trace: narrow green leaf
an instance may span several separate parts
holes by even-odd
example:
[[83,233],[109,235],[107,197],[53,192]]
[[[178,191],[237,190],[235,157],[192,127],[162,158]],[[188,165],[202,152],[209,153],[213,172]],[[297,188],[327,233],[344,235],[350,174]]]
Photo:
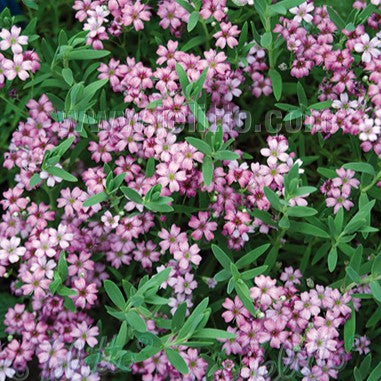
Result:
[[124,195],[129,199],[134,202],[138,204],[143,204],[143,198],[139,195],[140,194],[131,188],[123,186],[123,187],[120,188]]
[[212,183],[213,177],[213,163],[211,158],[207,156],[205,156],[203,160],[202,167],[202,172],[205,185],[208,186]]
[[139,332],[146,332],[147,329],[145,321],[143,320],[137,312],[133,311],[130,311],[125,314],[126,322],[135,330]]
[[282,87],[283,89],[282,82],[282,78],[280,74],[277,70],[273,69],[270,69],[269,72],[270,78],[271,78],[274,95],[277,101],[279,101],[281,97],[282,93]]
[[108,198],[107,194],[105,192],[101,192],[97,194],[90,197],[82,203],[84,207],[89,207],[96,204],[100,203],[107,200]]
[[126,304],[124,297],[122,293],[116,284],[112,281],[107,279],[104,282],[105,291],[111,300],[119,309],[123,310],[125,307],[125,302]]
[[185,361],[180,354],[176,351],[169,348],[167,348],[166,350],[165,348],[165,352],[169,361],[181,374],[185,375],[189,373],[189,370],[187,365]]

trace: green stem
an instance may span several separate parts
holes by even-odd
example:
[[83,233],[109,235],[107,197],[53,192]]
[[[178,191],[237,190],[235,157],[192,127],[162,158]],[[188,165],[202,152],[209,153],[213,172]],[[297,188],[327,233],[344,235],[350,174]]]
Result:
[[381,170],[374,178],[370,184],[364,188],[361,189],[361,192],[367,193],[365,192],[369,191],[380,179],[381,181]]
[[208,29],[206,25],[206,23],[204,19],[202,18],[200,18],[200,23],[203,29],[206,39],[205,46],[206,44],[206,49],[209,50],[210,48],[210,37]]
[[26,118],[28,118],[28,117],[27,113],[26,113],[13,103],[8,100],[3,94],[0,94],[0,99],[1,99],[6,103],[15,111],[20,115],[21,115]]

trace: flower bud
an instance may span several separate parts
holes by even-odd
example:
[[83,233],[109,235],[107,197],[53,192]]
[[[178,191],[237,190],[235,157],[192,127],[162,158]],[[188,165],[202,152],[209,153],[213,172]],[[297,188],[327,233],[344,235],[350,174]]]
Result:
[[309,277],[306,281],[308,287],[313,288],[314,286],[314,281],[310,278]]

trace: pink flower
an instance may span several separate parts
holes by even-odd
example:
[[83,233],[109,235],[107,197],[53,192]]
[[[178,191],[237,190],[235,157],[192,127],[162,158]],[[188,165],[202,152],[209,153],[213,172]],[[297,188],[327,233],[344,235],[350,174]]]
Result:
[[294,20],[299,23],[303,20],[308,23],[309,23],[313,20],[313,16],[310,14],[314,9],[314,5],[311,3],[307,3],[307,0],[306,2],[302,4],[298,7],[294,7],[290,9],[289,8],[289,12],[295,15]]
[[334,340],[332,340],[326,327],[322,327],[318,329],[312,328],[307,334],[307,341],[305,345],[307,350],[307,354],[312,354],[316,353],[318,359],[326,359],[330,357],[332,352],[336,350],[337,342]]
[[200,249],[197,244],[193,244],[190,248],[187,241],[184,241],[179,244],[179,246],[178,250],[174,252],[174,257],[178,262],[179,260],[179,264],[182,269],[187,269],[191,262],[192,263],[196,265],[199,265],[202,259],[200,255],[198,255]]
[[379,48],[381,47],[381,41],[376,37],[374,37],[371,41],[369,35],[366,33],[359,38],[359,42],[355,44],[354,48],[356,52],[360,53],[364,53],[362,55],[362,61],[366,63],[370,62],[372,58],[376,58],[380,55],[381,51]]
[[66,357],[67,351],[64,346],[63,342],[55,340],[52,345],[49,341],[45,340],[40,344],[38,348],[38,352],[37,356],[40,363],[41,364],[47,363],[49,367],[53,368],[59,364]]
[[159,176],[158,181],[163,187],[169,186],[169,190],[172,192],[179,192],[180,188],[179,182],[186,180],[186,175],[185,171],[181,170],[179,164],[172,162],[167,163],[160,163],[157,167],[156,171]]
[[98,341],[95,337],[99,335],[99,330],[97,326],[92,327],[90,328],[87,323],[83,321],[83,322],[79,323],[72,331],[71,334],[73,338],[77,338],[74,343],[75,347],[80,350],[83,349],[86,343],[92,348],[93,347],[98,343]]
[[267,276],[261,275],[255,278],[254,282],[257,286],[250,288],[250,296],[255,300],[253,301],[258,301],[261,305],[268,306],[272,303],[273,300],[277,300],[280,295],[279,291],[275,284],[276,284],[276,280],[274,280]]
[[165,251],[169,249],[169,251],[172,255],[177,250],[180,243],[186,240],[186,233],[181,233],[181,229],[174,224],[171,227],[170,231],[165,230],[167,229],[162,228],[158,235],[162,240],[159,244],[161,248],[161,249]]
[[302,278],[302,274],[299,269],[294,270],[292,266],[285,268],[280,277],[280,279],[284,282],[286,287],[292,285],[301,283],[300,279]]
[[227,323],[231,322],[235,318],[238,324],[239,324],[244,321],[250,317],[250,314],[248,310],[244,307],[242,302],[241,301],[237,295],[234,300],[234,301],[228,298],[227,297],[222,305],[227,311],[223,312],[222,316],[226,323]]
[[283,162],[287,162],[289,155],[287,154],[288,146],[288,141],[285,139],[277,140],[279,139],[270,138],[272,139],[268,139],[268,148],[264,148],[260,151],[263,156],[268,157],[267,161],[268,165],[275,165],[278,161],[279,160]]
[[23,54],[17,54],[13,56],[13,61],[8,59],[4,59],[3,62],[4,75],[6,76],[8,80],[12,80],[18,76],[24,82],[29,76],[28,70],[32,70],[32,62],[28,60],[28,61],[24,60]]
[[257,359],[250,359],[248,366],[242,368],[240,372],[241,377],[248,380],[249,381],[265,381],[269,378],[267,376],[268,372],[266,366],[259,366],[259,360]]
[[320,307],[320,302],[316,297],[312,296],[307,292],[303,292],[300,296],[300,300],[297,300],[294,305],[295,310],[299,311],[301,317],[307,320],[309,320],[311,316],[315,316],[319,314],[320,310],[319,305]]
[[238,45],[238,40],[234,37],[240,34],[240,32],[237,26],[229,22],[228,23],[222,22],[221,22],[220,26],[221,30],[213,35],[213,37],[217,39],[216,44],[216,46],[220,47],[221,49],[225,49],[226,43],[230,48],[234,49],[233,48]]
[[327,207],[334,207],[334,213],[336,214],[341,207],[343,207],[347,210],[351,209],[354,205],[351,201],[347,199],[348,197],[349,196],[345,193],[341,192],[339,188],[333,188],[330,193],[331,196],[326,199],[326,203]]
[[217,222],[208,222],[209,216],[209,212],[199,212],[197,217],[193,215],[192,216],[188,224],[192,228],[196,230],[191,233],[192,239],[200,240],[204,234],[206,241],[211,241],[214,237],[213,231],[217,230]]
[[261,343],[265,342],[270,341],[270,346],[273,348],[280,348],[281,344],[285,342],[285,341],[289,335],[289,332],[283,330],[286,328],[287,321],[284,320],[286,319],[278,318],[276,320],[270,319],[265,320],[264,325],[265,331],[261,333],[259,340]]
[[20,238],[16,237],[11,237],[11,239],[9,240],[5,238],[2,238],[0,242],[0,248],[1,246],[0,255],[0,260],[4,260],[5,259],[9,261],[10,263],[14,263],[18,262],[20,258],[24,256],[26,249],[23,247],[19,246],[21,241]]
[[144,29],[143,21],[149,21],[151,14],[149,11],[149,7],[145,4],[141,4],[139,0],[132,3],[132,5],[127,5],[123,10],[123,21],[124,25],[128,26],[132,24],[137,32],[138,31]]
[[92,283],[87,285],[85,279],[81,278],[77,278],[79,279],[74,280],[74,290],[78,295],[70,296],[74,301],[76,306],[84,309],[87,303],[90,306],[94,304],[97,299],[97,289],[95,283]]
[[28,45],[28,36],[20,36],[21,31],[21,27],[18,27],[14,25],[9,32],[6,28],[1,29],[0,36],[1,39],[0,44],[0,49],[3,50],[11,49],[14,55],[21,54],[23,49],[21,45]]

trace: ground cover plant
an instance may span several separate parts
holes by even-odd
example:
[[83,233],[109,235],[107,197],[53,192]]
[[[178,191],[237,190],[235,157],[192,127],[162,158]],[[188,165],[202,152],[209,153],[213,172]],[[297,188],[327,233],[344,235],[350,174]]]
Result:
[[2,210],[0,225],[0,380],[214,380],[381,380],[381,247],[379,230],[381,205],[381,1],[281,0],[74,0],[39,1],[25,0],[18,2],[6,1],[0,17],[0,127]]

